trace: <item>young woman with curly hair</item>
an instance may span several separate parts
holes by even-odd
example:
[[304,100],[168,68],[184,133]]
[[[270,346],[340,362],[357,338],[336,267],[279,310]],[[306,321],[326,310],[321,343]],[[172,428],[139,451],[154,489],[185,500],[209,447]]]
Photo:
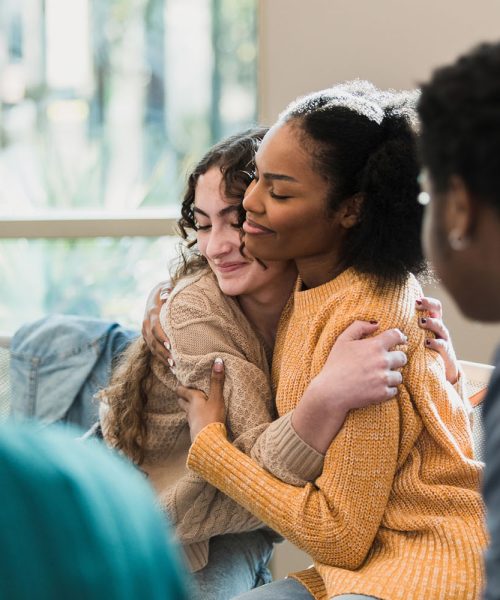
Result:
[[[135,461],[147,475],[157,491],[159,503],[170,517],[194,575],[193,598],[224,600],[270,580],[267,565],[277,535],[252,514],[185,467],[190,442],[186,416],[177,403],[176,387],[180,383],[208,391],[212,363],[216,357],[222,358],[229,371],[224,392],[228,431],[234,444],[259,465],[291,485],[302,486],[320,474],[324,457],[298,437],[288,417],[272,423],[276,415],[270,384],[270,367],[275,335],[281,313],[291,293],[296,277],[293,261],[256,261],[243,254],[240,249],[241,201],[252,176],[255,151],[266,130],[257,129],[227,139],[210,150],[190,174],[182,208],[181,233],[188,247],[175,279],[175,287],[160,312],[160,322],[170,341],[175,366],[172,372],[161,359],[152,354],[142,338],[133,343],[114,372],[102,406],[101,421],[106,442]],[[336,403],[325,423],[344,417],[347,409],[386,399],[394,395],[401,375],[392,371],[404,364],[405,356],[400,351],[390,352],[390,348],[401,341],[402,333],[392,330],[373,340],[362,341],[342,358],[345,365],[344,379],[331,382],[326,368],[325,378]],[[376,332],[377,325],[365,323],[356,325],[347,335]],[[193,242],[197,242],[198,252],[188,253]],[[308,405],[302,407],[307,419]],[[303,457],[297,466],[297,454]]]
[[[208,396],[184,387],[178,390],[191,427],[192,444],[187,466],[247,509],[313,557],[315,567],[245,594],[241,598],[316,598],[441,599],[468,600],[479,597],[483,586],[482,555],[486,540],[479,487],[482,465],[474,460],[468,406],[446,381],[443,363],[424,346],[425,336],[414,318],[414,306],[423,293],[414,276],[425,268],[419,239],[423,208],[418,203],[416,136],[413,129],[416,94],[381,92],[365,82],[352,82],[313,94],[292,103],[265,137],[257,152],[255,180],[245,198],[244,244],[248,251],[263,262],[293,260],[299,273],[291,301],[285,309],[276,340],[272,370],[278,414],[287,418],[303,441],[325,457],[322,474],[309,484],[294,486],[262,468],[254,459],[238,450],[227,437],[220,398],[220,373],[212,374],[217,384]],[[337,435],[333,438],[333,422],[326,423],[324,365],[342,382],[343,371],[329,349],[340,340],[342,331],[355,320],[377,321],[383,329],[398,328],[408,336],[401,346],[409,357],[397,392],[391,400],[349,412],[337,422]],[[319,417],[311,427],[311,420],[302,419],[305,398],[316,404]],[[311,455],[305,445],[294,454],[297,468]],[[387,383],[392,387],[401,380],[393,373]],[[227,378],[232,368],[226,365]]]

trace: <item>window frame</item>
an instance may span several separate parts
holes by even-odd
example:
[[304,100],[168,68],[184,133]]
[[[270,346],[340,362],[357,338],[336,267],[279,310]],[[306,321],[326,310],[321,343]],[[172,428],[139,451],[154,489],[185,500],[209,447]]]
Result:
[[144,209],[129,211],[116,211],[110,212],[93,210],[80,210],[54,211],[24,215],[0,216],[0,239],[70,239],[111,237],[115,238],[124,237],[159,237],[176,235],[176,223],[179,216],[177,207],[166,209]]

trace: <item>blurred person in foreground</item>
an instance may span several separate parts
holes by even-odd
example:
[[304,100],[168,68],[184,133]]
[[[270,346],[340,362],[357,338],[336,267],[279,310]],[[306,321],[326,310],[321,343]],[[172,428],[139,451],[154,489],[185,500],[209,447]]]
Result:
[[3,550],[0,565],[0,598],[15,600],[101,599],[114,600],[187,600],[182,571],[168,538],[168,527],[160,512],[154,505],[154,495],[143,477],[132,467],[95,442],[84,443],[74,439],[74,432],[9,423],[0,427],[0,488],[2,492],[2,507],[0,511],[0,542]]
[[[430,203],[426,210],[424,237],[426,251],[443,283],[467,317],[489,323],[500,321],[500,43],[481,45],[461,57],[453,64],[436,70],[429,82],[423,86],[418,108],[422,126],[421,153],[424,165],[423,178]],[[486,444],[486,467],[483,486],[491,542],[486,555],[486,581],[485,600],[500,599],[500,370],[496,368],[484,404]],[[497,367],[500,361],[500,351],[494,360]]]

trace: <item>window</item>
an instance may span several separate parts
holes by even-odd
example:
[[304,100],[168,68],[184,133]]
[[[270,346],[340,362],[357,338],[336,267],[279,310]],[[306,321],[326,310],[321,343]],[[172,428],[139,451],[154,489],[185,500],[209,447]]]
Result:
[[[52,219],[50,238],[64,231],[67,215],[91,216],[94,221],[110,217],[133,219],[147,209],[160,218],[175,217],[187,170],[214,141],[256,122],[256,0],[1,0],[0,15],[0,237],[11,237],[15,220],[15,235],[33,237],[33,221]],[[33,240],[23,239],[0,240],[0,330],[11,331],[22,322],[50,312],[72,312],[114,318],[138,325],[146,293],[153,283],[167,275],[166,265],[176,246],[173,238],[141,237],[132,231],[132,237],[113,238]],[[23,219],[32,220],[30,232],[23,225]],[[110,220],[109,235],[119,234]]]

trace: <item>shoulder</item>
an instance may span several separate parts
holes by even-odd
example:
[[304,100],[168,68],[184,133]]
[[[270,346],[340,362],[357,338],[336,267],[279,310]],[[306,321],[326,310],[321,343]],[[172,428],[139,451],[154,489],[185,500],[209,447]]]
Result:
[[[261,343],[247,318],[241,310],[236,299],[223,294],[218,285],[216,278],[211,271],[207,270],[195,276],[180,281],[169,298],[160,311],[160,324],[173,345],[183,339],[185,344],[194,342],[194,337],[207,339],[197,339],[196,343],[197,347],[208,347],[215,338],[220,346],[224,340],[230,346],[248,350],[248,348],[261,347]],[[186,338],[192,341],[187,343]]]
[[233,305],[235,301],[225,296],[220,290],[215,277],[211,271],[205,270],[194,275],[184,278],[177,283],[172,292],[160,311],[160,322],[166,332],[171,326],[180,327],[200,321],[211,321],[220,317],[225,317],[234,311]]
[[418,326],[418,319],[416,311],[416,300],[422,296],[422,289],[415,277],[411,274],[403,283],[388,283],[382,284],[371,276],[353,271],[341,290],[330,297],[322,307],[324,328],[326,334],[335,337],[354,321],[378,321],[380,332],[393,328],[399,328],[416,344],[423,341],[424,333]]
[[372,276],[356,272],[354,272],[350,280],[350,284],[345,290],[345,294],[353,304],[356,304],[362,307],[372,307],[380,311],[385,307],[391,305],[391,314],[403,314],[407,308],[411,305],[412,309],[415,309],[414,301],[422,295],[422,289],[416,278],[411,274],[402,282],[381,282]]
[[398,327],[398,323],[405,321],[415,315],[415,302],[422,294],[421,286],[413,275],[409,275],[405,281],[400,283],[381,283],[372,276],[350,269],[346,276],[340,289],[334,289],[331,295],[326,300],[323,306],[323,310],[330,311],[334,308],[342,309],[342,314],[351,318],[354,314],[357,318],[383,321]]

